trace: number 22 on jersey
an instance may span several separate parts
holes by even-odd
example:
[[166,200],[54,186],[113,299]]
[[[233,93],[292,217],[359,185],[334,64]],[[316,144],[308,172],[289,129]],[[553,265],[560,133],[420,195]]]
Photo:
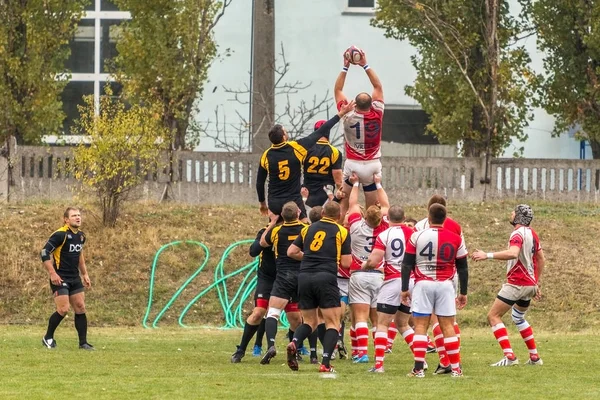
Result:
[[[326,175],[328,174],[328,169],[330,166],[330,159],[326,157],[320,159],[315,156],[311,156],[308,161],[310,165],[305,172],[310,173],[316,173]],[[322,166],[317,171],[318,165]]]

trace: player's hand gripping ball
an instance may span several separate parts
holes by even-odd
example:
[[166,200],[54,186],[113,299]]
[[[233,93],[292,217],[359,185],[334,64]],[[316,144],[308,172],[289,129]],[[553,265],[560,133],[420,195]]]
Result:
[[352,64],[356,65],[359,64],[363,57],[363,54],[362,50],[355,46],[351,46],[344,52],[344,56],[346,60]]

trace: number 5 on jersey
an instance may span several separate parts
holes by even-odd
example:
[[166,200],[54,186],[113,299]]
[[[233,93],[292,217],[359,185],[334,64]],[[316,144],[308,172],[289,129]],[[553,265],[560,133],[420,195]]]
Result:
[[326,234],[324,231],[319,231],[315,233],[315,234],[309,248],[310,248],[311,251],[318,251],[323,245],[323,244]]
[[278,166],[279,172],[278,176],[280,180],[286,180],[289,178],[290,174],[290,169],[288,165],[288,160],[278,161]]

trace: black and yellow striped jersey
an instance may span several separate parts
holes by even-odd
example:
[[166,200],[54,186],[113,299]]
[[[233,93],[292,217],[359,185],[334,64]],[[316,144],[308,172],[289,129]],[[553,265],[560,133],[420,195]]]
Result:
[[332,170],[342,170],[342,159],[340,151],[335,147],[330,144],[328,140],[322,139],[308,151],[303,163],[304,171],[304,186],[308,188],[309,193],[320,190],[326,185],[335,185]]
[[349,235],[347,229],[340,225],[331,218],[323,217],[322,219],[302,229],[300,234],[295,240],[293,244],[300,248],[304,253],[301,263],[300,272],[329,272],[334,275],[337,275],[338,266],[342,255],[347,255],[351,254],[351,240]]
[[265,184],[267,177],[269,178],[268,193],[269,198],[283,201],[290,200],[295,197],[299,196],[301,188],[302,167],[308,152],[317,142],[322,137],[328,138],[331,129],[340,119],[338,114],[325,123],[318,129],[306,137],[295,141],[288,141],[278,144],[274,144],[262,154],[257,174],[256,187],[259,202],[265,201]]
[[48,240],[41,252],[42,261],[50,260],[53,256],[54,269],[61,278],[74,278],[79,277],[79,263],[80,257],[86,238],[83,232],[79,230],[73,231],[67,224],[54,232]]
[[295,260],[287,256],[287,251],[289,247],[300,234],[301,232],[307,225],[297,220],[293,222],[286,222],[271,229],[271,231],[267,233],[265,239],[268,244],[273,246],[273,249],[275,253],[277,271],[284,269],[287,270],[298,270],[300,266],[300,261]]

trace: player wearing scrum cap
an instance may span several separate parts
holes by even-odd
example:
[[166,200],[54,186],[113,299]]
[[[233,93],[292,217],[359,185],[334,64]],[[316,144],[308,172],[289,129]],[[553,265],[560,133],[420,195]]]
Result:
[[[373,179],[374,175],[381,176],[381,141],[384,107],[384,100],[382,84],[379,78],[367,62],[366,55],[361,51],[361,59],[357,64],[364,69],[373,87],[372,94],[364,92],[358,94],[355,99],[356,105],[354,110],[345,115],[342,119],[344,128],[345,150],[344,177],[345,181],[344,192],[347,198],[351,190],[352,186],[348,180],[352,172],[356,172],[365,193],[366,206],[374,205],[377,201],[377,189]],[[344,56],[344,66],[337,79],[334,86],[334,97],[339,111],[349,102],[343,91],[347,72],[351,62]],[[342,216],[347,208],[347,201],[342,199]],[[337,198],[342,198],[341,193]]]
[[510,310],[512,318],[529,351],[528,365],[542,365],[542,360],[538,354],[532,328],[524,318],[533,297],[537,300],[541,297],[540,280],[545,264],[544,254],[537,233],[530,227],[533,217],[533,211],[529,205],[520,204],[512,211],[509,222],[515,227],[509,238],[509,249],[496,252],[485,252],[477,249],[472,256],[473,260],[478,261],[489,259],[507,260],[507,281],[500,290],[488,314],[488,320],[494,334],[504,353],[504,357],[498,362],[490,366],[509,366],[518,364],[518,360],[511,347],[506,328],[502,321],[502,317]]

